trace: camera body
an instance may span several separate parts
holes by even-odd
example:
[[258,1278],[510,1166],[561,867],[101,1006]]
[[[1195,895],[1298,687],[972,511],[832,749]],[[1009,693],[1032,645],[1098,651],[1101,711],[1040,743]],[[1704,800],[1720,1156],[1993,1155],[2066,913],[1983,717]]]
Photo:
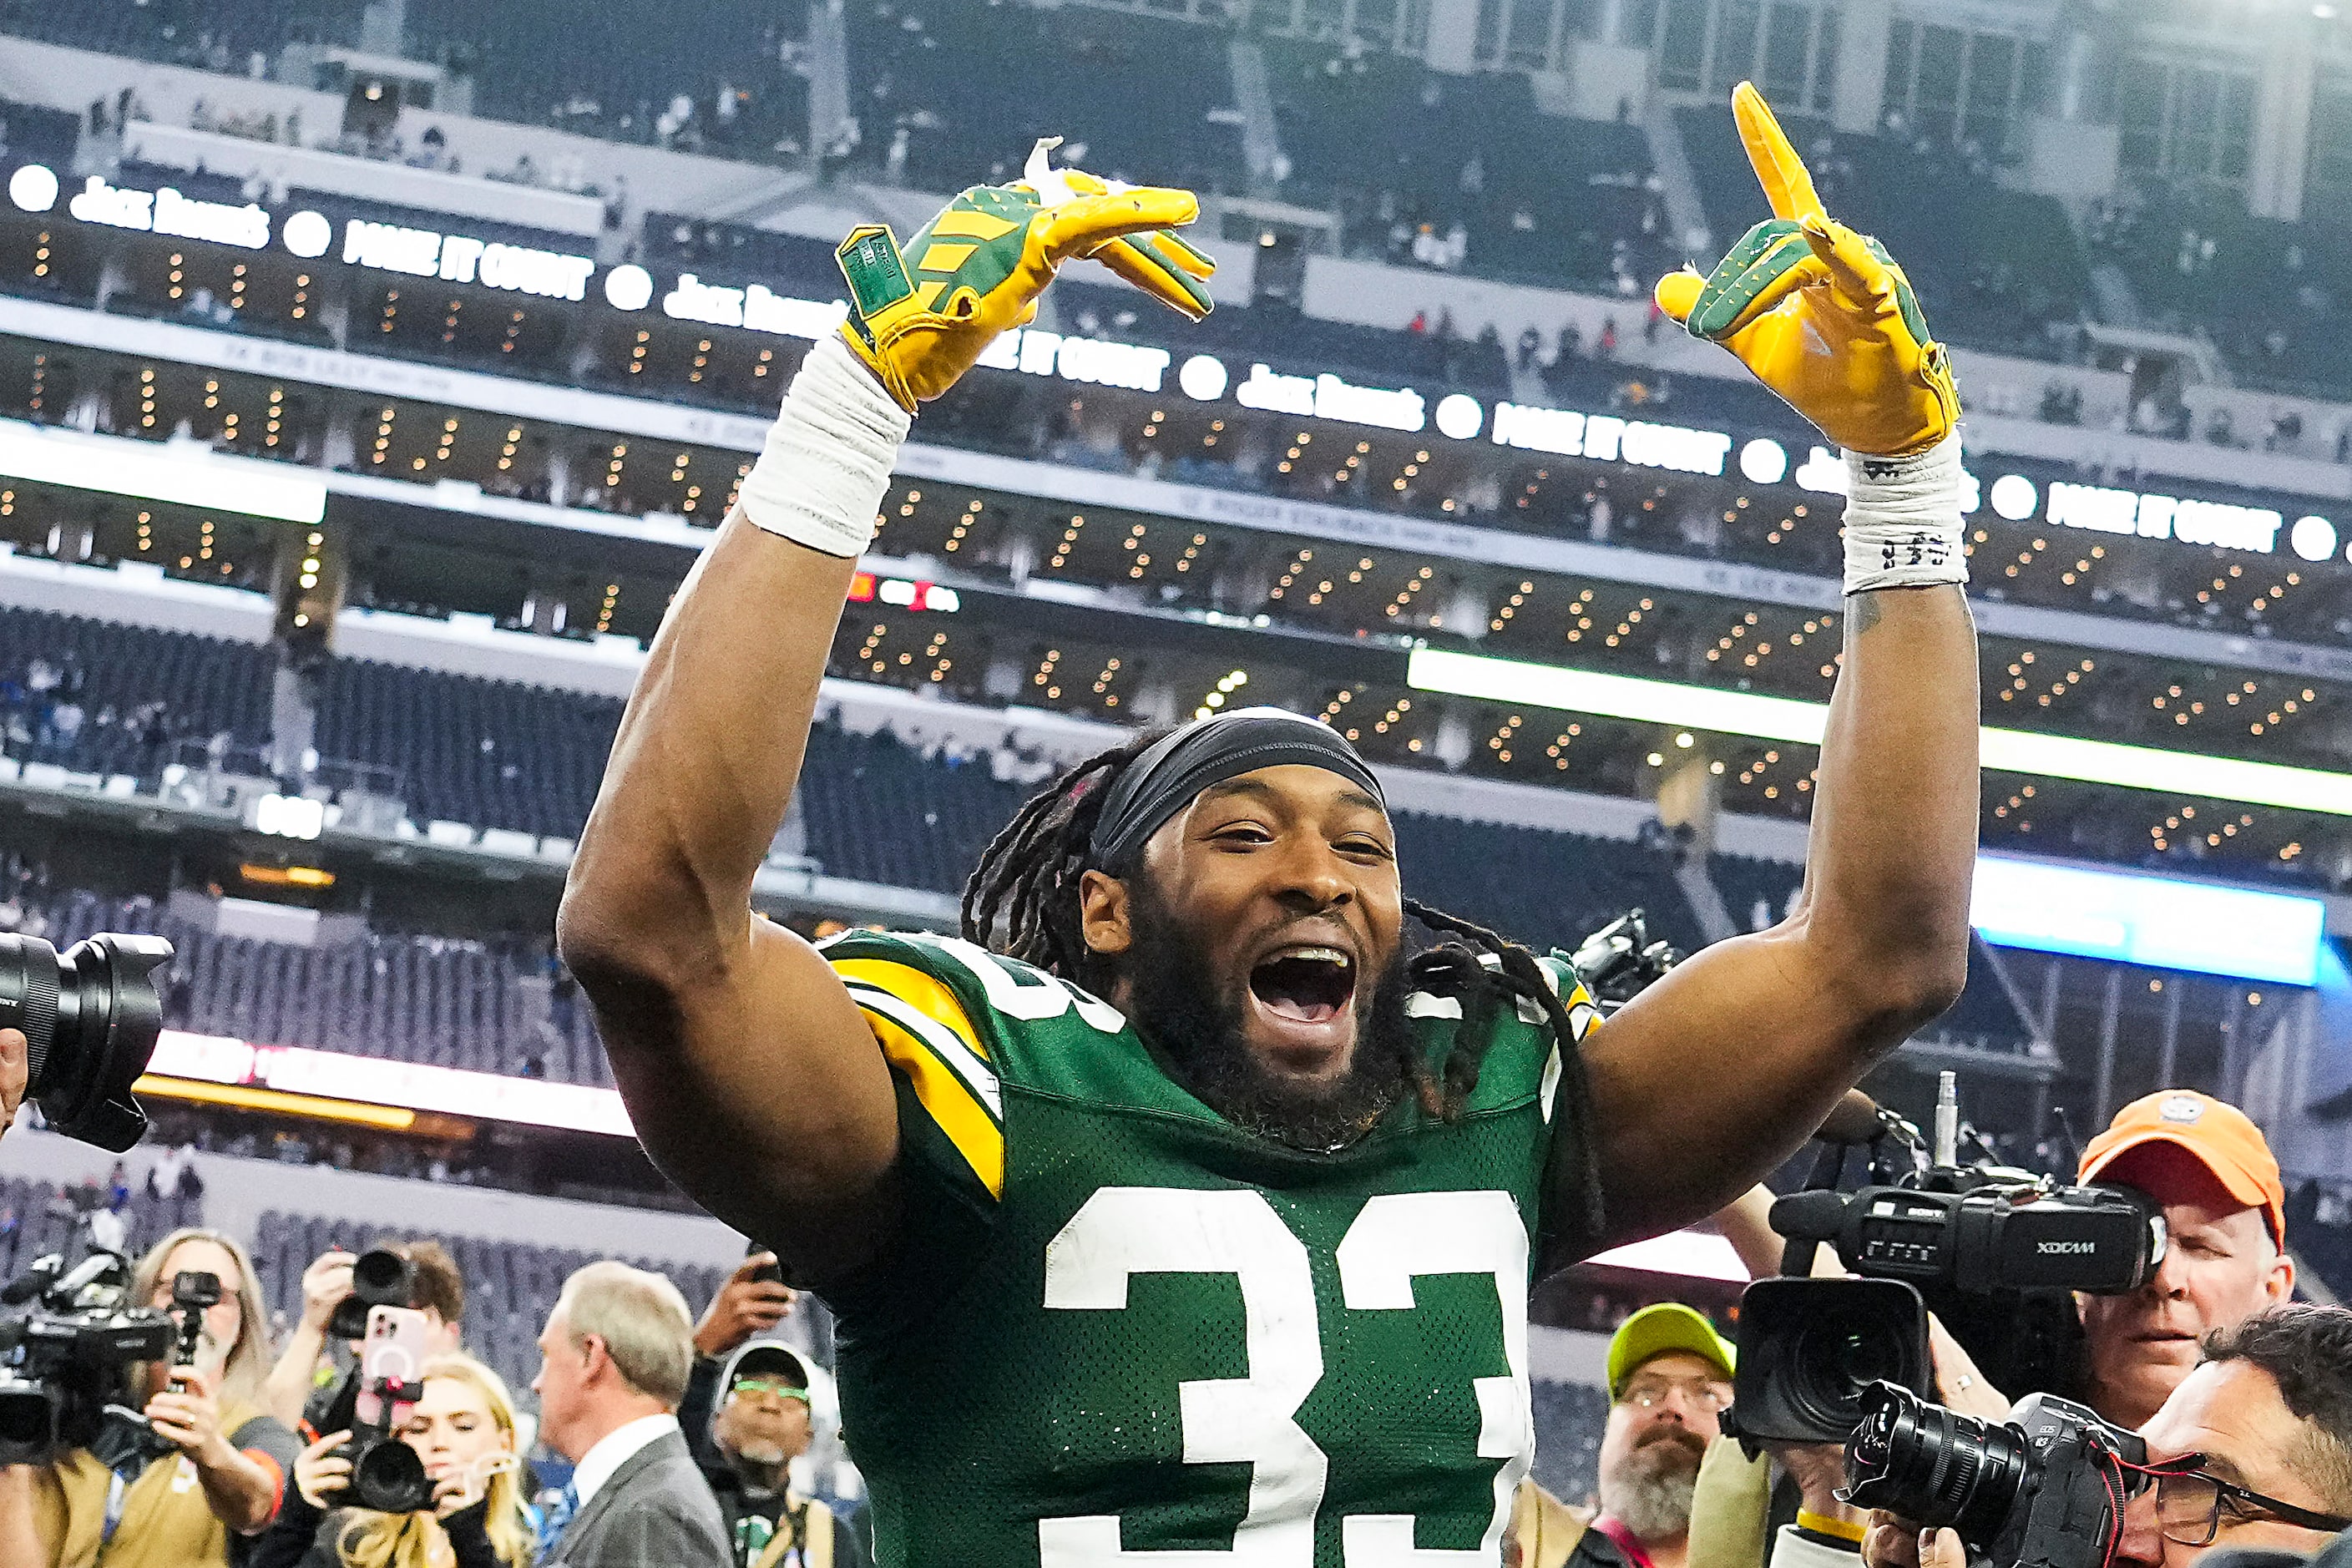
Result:
[[2124,1466],[2146,1464],[2146,1444],[2136,1435],[2110,1426],[2082,1405],[2049,1394],[2030,1394],[2016,1404],[2011,1421],[1998,1426],[1959,1415],[1894,1384],[1879,1384],[1863,1395],[1864,1419],[1847,1443],[1848,1499],[1859,1507],[1885,1509],[1927,1527],[1949,1527],[2001,1568],[2098,1568],[2107,1561],[2121,1526],[2121,1504],[2137,1487]]
[[1929,1173],[1933,1185],[1872,1185],[1847,1194],[1808,1191],[1779,1199],[1770,1210],[1773,1227],[1790,1240],[1831,1242],[1846,1268],[1869,1278],[1908,1280],[1925,1289],[1938,1287],[1971,1296],[2049,1289],[2116,1295],[2137,1289],[2164,1251],[2163,1215],[2149,1199],[2131,1190],[2114,1186],[2064,1186],[2019,1171],[1946,1169]]
[[[1873,1129],[1875,1182],[1847,1193],[1834,1189],[1846,1150],[1827,1146],[1809,1189],[1776,1200],[1769,1221],[1788,1243],[1782,1273],[1804,1277],[1823,1242],[1859,1279],[1780,1279],[1755,1282],[1742,1298],[1743,1345],[1735,1393],[1739,1431],[1751,1441],[1843,1442],[1862,1418],[1864,1392],[1881,1380],[1925,1396],[1932,1391],[1926,1315],[1934,1311],[1996,1386],[2020,1393],[2071,1388],[2081,1363],[2082,1331],[2072,1293],[2115,1294],[2140,1288],[2168,1244],[2161,1211],[2147,1195],[2118,1186],[2071,1186],[2011,1167],[1956,1163],[1957,1109],[1948,1099],[1940,1116],[1938,1160],[1929,1161],[1909,1126],[1882,1112]],[[1908,1169],[1885,1154],[1894,1142],[1909,1144]]]
[[[175,1326],[171,1359],[171,1382],[178,1383],[180,1370],[194,1364],[202,1332],[204,1312],[222,1300],[223,1289],[219,1277],[211,1271],[181,1271],[174,1275],[171,1315]],[[120,1413],[131,1427],[130,1436],[137,1450],[152,1459],[168,1457],[175,1447],[140,1418],[126,1411]]]
[[362,1340],[368,1333],[372,1312],[377,1308],[415,1309],[416,1275],[414,1264],[400,1253],[379,1247],[359,1256],[352,1265],[352,1291],[337,1304],[328,1325],[330,1338],[352,1341]]
[[64,1450],[96,1444],[110,1425],[133,1421],[143,1433],[144,1422],[126,1407],[131,1368],[168,1357],[178,1331],[169,1312],[127,1304],[130,1262],[119,1254],[100,1250],[68,1271],[58,1255],[45,1257],[0,1292],[0,1307],[23,1309],[0,1319],[0,1464],[43,1464]]

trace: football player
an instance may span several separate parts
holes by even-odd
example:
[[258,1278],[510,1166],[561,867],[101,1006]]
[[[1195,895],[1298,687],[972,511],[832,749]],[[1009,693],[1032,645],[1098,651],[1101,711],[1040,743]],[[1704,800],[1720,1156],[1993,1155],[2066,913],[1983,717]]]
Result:
[[[860,229],[841,248],[852,314],[808,355],[737,506],[675,600],[630,703],[561,912],[562,948],[590,995],[636,1131],[663,1168],[711,1211],[767,1244],[838,1312],[845,1432],[870,1486],[880,1562],[959,1568],[1324,1568],[1493,1563],[1533,1444],[1527,1384],[1527,1294],[1542,1272],[1710,1213],[1789,1154],[1865,1068],[1950,1002],[1964,980],[1978,795],[1976,650],[1964,597],[1955,395],[1906,281],[1881,250],[1829,217],[1759,98],[1744,89],[1738,110],[1774,211],[1711,275],[1662,282],[1661,307],[1738,356],[1849,452],[1846,645],[1821,756],[1805,896],[1785,922],[1703,951],[1601,1026],[1567,966],[1406,899],[1379,774],[1327,726],[1276,710],[1250,710],[1130,740],[1074,767],[1017,813],[971,879],[961,938],[857,933],[814,947],[751,911],[751,887],[793,788],[837,616],[911,416],[1033,310],[1059,263],[1089,257],[1191,316],[1206,312],[1208,261],[1173,234],[1198,208],[1184,191],[1117,188],[1034,157],[1022,184],[965,191],[900,250],[885,229]],[[1409,957],[1408,918],[1447,939]]]

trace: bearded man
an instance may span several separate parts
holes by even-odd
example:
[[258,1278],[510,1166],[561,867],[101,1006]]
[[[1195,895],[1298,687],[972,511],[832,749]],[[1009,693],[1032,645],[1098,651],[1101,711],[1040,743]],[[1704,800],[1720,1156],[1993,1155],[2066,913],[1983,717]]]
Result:
[[[1599,1026],[1569,965],[1405,898],[1380,774],[1328,726],[1262,709],[1135,737],[1078,764],[1018,812],[968,884],[960,939],[855,932],[818,949],[751,911],[751,889],[793,795],[837,619],[912,416],[1024,321],[1061,262],[1087,257],[1197,318],[1210,262],[1169,231],[1198,216],[1189,192],[1112,187],[1034,154],[1022,184],[968,190],[900,249],[882,227],[857,229],[840,249],[851,314],[807,356],[736,506],[672,604],[629,705],[572,871],[558,927],[646,1148],[704,1206],[762,1243],[835,1310],[845,1437],[869,1484],[878,1562],[971,1568],[1351,1568],[1429,1562],[1494,1565],[1532,1455],[1527,1316],[1530,1280],[1610,1246],[1709,1215],[1795,1150],[1854,1079],[1953,1000],[1964,981],[1978,805],[1976,650],[1966,600],[1956,394],[1899,268],[1827,214],[1761,99],[1745,88],[1737,107],[1776,211],[1710,279],[1669,279],[1661,307],[1727,348],[1848,450],[1846,640],[1821,751],[1806,894],[1781,926],[1706,949]],[[1408,916],[1450,940],[1412,953]]]

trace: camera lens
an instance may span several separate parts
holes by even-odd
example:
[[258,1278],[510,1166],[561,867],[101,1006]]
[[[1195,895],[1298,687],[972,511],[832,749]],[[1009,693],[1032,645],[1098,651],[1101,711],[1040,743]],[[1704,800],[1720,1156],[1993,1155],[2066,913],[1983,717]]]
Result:
[[1965,1542],[1980,1546],[1995,1538],[2006,1520],[2031,1468],[2023,1432],[2011,1426],[1993,1426],[1924,1401],[1906,1388],[1879,1382],[1862,1394],[1862,1421],[1846,1447],[1851,1500],[1859,1507],[1888,1510],[1927,1527],[1954,1527]]
[[100,934],[76,944],[64,953],[37,937],[0,936],[0,1027],[18,1027],[28,1038],[26,1098],[38,1106],[54,1131],[117,1152],[129,1149],[146,1130],[147,1119],[130,1091],[153,1052],[161,1026],[161,1005],[152,973],[173,954],[170,942],[156,937]]
[[359,1506],[383,1512],[408,1512],[421,1510],[431,1503],[432,1487],[419,1455],[404,1442],[388,1437],[375,1442],[360,1454],[353,1468],[352,1489]]
[[1827,1430],[1851,1431],[1863,1420],[1864,1394],[1877,1382],[1906,1380],[1912,1359],[1901,1325],[1833,1318],[1801,1330],[1788,1358],[1788,1396],[1805,1419]]
[[38,1384],[16,1380],[0,1373],[0,1464],[46,1463],[51,1453],[56,1440],[56,1405],[51,1392]]

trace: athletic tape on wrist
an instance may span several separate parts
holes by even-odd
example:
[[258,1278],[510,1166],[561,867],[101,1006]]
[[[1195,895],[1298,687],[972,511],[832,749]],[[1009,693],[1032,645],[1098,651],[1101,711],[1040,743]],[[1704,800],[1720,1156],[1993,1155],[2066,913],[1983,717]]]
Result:
[[749,521],[761,529],[824,552],[852,559],[862,554],[874,536],[878,508],[887,489],[892,461],[910,427],[911,418],[835,336],[818,342],[795,375],[760,457],[740,488],[737,502]]
[[1843,590],[1847,595],[1875,590],[1967,583],[1968,576],[1960,507],[1961,456],[1959,437],[1956,433],[1924,453],[1900,458],[1847,453],[1848,497],[1843,521],[1844,567]]

